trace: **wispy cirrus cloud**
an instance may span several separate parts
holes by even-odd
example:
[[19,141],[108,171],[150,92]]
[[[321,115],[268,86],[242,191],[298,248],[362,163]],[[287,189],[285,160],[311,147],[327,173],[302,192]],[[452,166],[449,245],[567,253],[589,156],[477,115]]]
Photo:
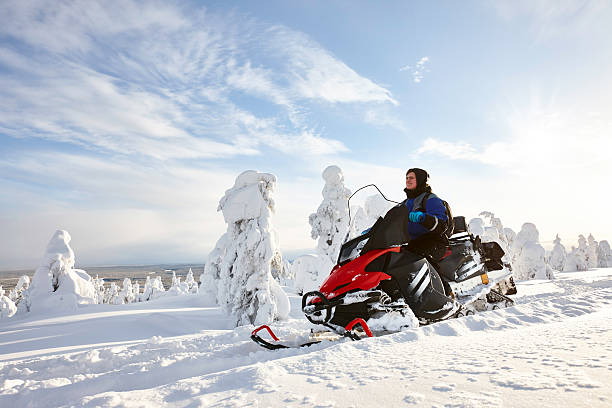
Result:
[[[13,137],[37,137],[77,144],[93,149],[123,154],[140,154],[161,159],[222,157],[257,153],[262,145],[289,152],[296,141],[307,141],[314,154],[347,150],[341,142],[313,133],[307,119],[301,113],[307,103],[396,103],[388,90],[361,76],[305,35],[281,26],[268,26],[239,15],[221,15],[183,3],[126,1],[111,5],[103,1],[27,2],[9,1],[0,6],[0,66],[5,70],[0,79],[0,98],[9,102],[0,107],[0,130]],[[275,111],[258,115],[256,106],[243,103],[241,94],[274,104]]]
[[512,1],[491,2],[485,3],[488,7],[493,7],[500,16],[507,20],[521,19],[528,22],[530,30],[535,34],[538,40],[547,40],[551,38],[570,34],[574,35],[595,30],[604,30],[604,32],[609,29],[609,18],[612,13],[609,2],[605,0],[516,0]]
[[429,62],[429,57],[424,56],[416,63],[414,67],[409,65],[403,66],[405,67],[400,68],[400,71],[406,71],[410,72],[414,83],[420,83],[423,79],[426,72],[430,72],[427,66]]

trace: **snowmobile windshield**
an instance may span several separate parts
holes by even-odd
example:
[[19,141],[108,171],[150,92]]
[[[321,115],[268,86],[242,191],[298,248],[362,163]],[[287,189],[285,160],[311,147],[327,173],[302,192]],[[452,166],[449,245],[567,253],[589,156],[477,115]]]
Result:
[[369,233],[354,238],[342,245],[337,263],[340,264],[345,263],[356,258],[360,255],[362,249],[365,245],[370,237]]

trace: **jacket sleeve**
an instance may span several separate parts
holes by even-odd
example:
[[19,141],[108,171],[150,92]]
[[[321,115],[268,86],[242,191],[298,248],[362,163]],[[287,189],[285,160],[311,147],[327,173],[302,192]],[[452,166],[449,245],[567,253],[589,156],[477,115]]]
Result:
[[432,197],[426,201],[426,208],[425,219],[422,224],[425,228],[432,232],[440,234],[447,229],[448,218],[446,214],[446,209],[443,203],[438,197]]

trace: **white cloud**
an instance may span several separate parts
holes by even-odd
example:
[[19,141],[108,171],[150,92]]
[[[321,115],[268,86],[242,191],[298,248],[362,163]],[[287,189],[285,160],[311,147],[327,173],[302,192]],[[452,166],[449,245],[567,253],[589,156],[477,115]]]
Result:
[[408,128],[404,121],[398,117],[390,111],[385,109],[370,109],[365,112],[364,121],[371,124],[379,126],[384,126],[392,128],[397,130],[401,132],[407,132]]
[[407,71],[411,73],[414,83],[419,83],[423,80],[425,73],[430,71],[426,66],[430,60],[428,56],[421,57],[417,62],[414,67],[407,65],[400,68],[400,72]]
[[[8,102],[0,107],[0,130],[14,137],[38,137],[81,145],[94,150],[150,156],[159,159],[226,157],[258,153],[262,144],[286,152],[295,152],[290,146],[300,142],[313,148],[312,155],[347,150],[343,144],[313,133],[301,112],[303,103],[396,103],[388,90],[361,76],[303,34],[278,26],[267,28],[262,24],[235,14],[219,15],[200,9],[182,8],[168,3],[124,1],[111,7],[105,2],[25,2],[3,3],[0,15],[0,34],[13,40],[0,49],[0,64],[8,68],[0,78],[0,98]],[[275,104],[278,108],[265,116],[256,113],[253,105],[245,106],[237,95],[238,91]]]
[[329,52],[301,33],[289,30],[284,27],[276,27],[268,32],[273,35],[272,43],[286,60],[287,78],[290,90],[298,97],[321,100],[332,103],[366,102],[383,103],[389,102],[397,106],[397,102],[392,96],[390,91],[368,79],[361,76]]

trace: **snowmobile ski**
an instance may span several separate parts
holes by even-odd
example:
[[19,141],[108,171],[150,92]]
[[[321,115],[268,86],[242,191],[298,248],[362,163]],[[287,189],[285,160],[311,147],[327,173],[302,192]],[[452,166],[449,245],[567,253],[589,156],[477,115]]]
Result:
[[[288,344],[280,343],[280,340],[268,325],[262,325],[252,331],[251,338],[254,342],[267,349],[271,350],[306,347],[326,341],[333,341],[342,338],[349,338],[354,341],[359,340],[362,338],[357,331],[359,325],[362,332],[368,337],[374,337],[374,336],[367,324],[362,318],[356,318],[344,328],[334,327],[330,325],[328,326],[336,335],[329,337],[330,332],[326,331],[311,333],[313,340],[304,343],[292,344]],[[274,341],[273,343],[264,339],[257,334],[263,329],[267,330]]]

